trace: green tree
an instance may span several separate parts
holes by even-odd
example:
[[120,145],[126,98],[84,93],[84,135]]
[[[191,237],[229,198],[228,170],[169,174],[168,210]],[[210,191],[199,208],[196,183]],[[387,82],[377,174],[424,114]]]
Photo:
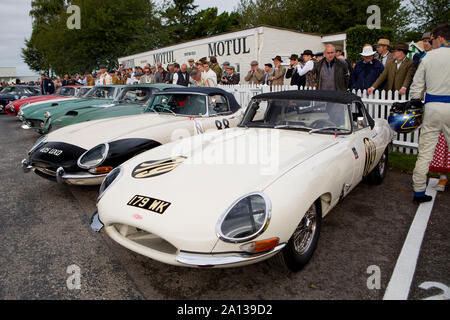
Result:
[[160,10],[161,21],[164,27],[162,31],[164,43],[169,44],[177,43],[193,39],[194,36],[191,31],[195,24],[196,20],[197,8],[198,6],[193,4],[195,0],[173,0],[170,2],[166,2]]
[[415,21],[415,30],[421,33],[428,31],[432,31],[432,29],[442,24],[449,23],[450,19],[450,2],[447,0],[410,0],[413,8],[411,12],[411,21]]

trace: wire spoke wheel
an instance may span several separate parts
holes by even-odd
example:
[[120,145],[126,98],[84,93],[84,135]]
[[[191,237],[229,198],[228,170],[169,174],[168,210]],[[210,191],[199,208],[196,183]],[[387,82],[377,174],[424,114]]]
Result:
[[293,241],[294,249],[296,253],[301,255],[308,251],[309,247],[310,247],[314,237],[316,229],[317,215],[316,205],[314,203],[308,210],[293,234]]

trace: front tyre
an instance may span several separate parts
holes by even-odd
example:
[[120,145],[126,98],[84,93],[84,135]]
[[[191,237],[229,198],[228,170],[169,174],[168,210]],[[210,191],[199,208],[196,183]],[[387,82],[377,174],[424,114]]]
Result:
[[281,252],[275,256],[278,261],[290,270],[294,272],[300,271],[310,260],[317,246],[321,227],[322,216],[320,200],[316,200],[307,211],[289,240],[287,245],[283,248]]

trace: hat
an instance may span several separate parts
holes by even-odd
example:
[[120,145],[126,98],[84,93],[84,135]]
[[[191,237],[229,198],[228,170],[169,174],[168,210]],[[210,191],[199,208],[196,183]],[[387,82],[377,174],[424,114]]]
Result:
[[373,50],[372,46],[364,46],[362,52],[363,53],[360,53],[361,56],[366,57],[372,56],[377,52],[373,51]]
[[104,65],[100,65],[99,69],[106,69],[106,66]]
[[409,47],[410,46],[406,43],[400,42],[398,43],[397,43],[394,49],[395,50],[397,50],[402,51],[406,53],[410,52]]
[[308,55],[313,56],[313,54],[311,50],[304,50],[304,52],[300,55],[304,56],[302,55]]
[[108,73],[115,73],[115,70],[109,70]]
[[389,47],[390,47],[390,41],[387,39],[380,38],[377,44],[378,45],[385,45]]
[[152,69],[156,69],[156,65],[153,65],[149,68]]
[[431,32],[425,32],[422,37],[422,41],[424,39],[430,39],[431,37]]
[[277,55],[276,57],[272,59],[273,61],[277,60],[281,62],[283,62],[281,58],[281,56]]
[[251,66],[255,66],[260,64],[255,60],[251,62]]
[[222,65],[230,66],[230,62],[226,61],[222,63],[224,64]]
[[323,52],[317,52],[319,53],[315,53],[314,56],[323,56]]
[[235,67],[234,66],[230,66],[226,69],[235,70]]
[[190,62],[194,62],[195,60],[191,58],[187,61]]
[[270,63],[266,63],[265,66],[267,66],[271,68],[274,66]]
[[294,54],[293,53],[289,59],[292,60],[298,60],[298,55]]

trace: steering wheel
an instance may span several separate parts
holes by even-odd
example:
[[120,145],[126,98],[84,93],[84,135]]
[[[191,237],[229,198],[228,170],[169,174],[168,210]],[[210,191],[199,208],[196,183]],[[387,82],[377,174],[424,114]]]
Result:
[[316,129],[322,128],[325,127],[336,127],[336,124],[328,120],[324,119],[320,119],[311,123],[310,127]]
[[173,114],[176,114],[169,105],[168,107],[167,105],[167,107],[161,104],[155,104],[153,107],[153,109],[156,109],[157,108],[161,110],[161,109],[164,110],[169,111]]

